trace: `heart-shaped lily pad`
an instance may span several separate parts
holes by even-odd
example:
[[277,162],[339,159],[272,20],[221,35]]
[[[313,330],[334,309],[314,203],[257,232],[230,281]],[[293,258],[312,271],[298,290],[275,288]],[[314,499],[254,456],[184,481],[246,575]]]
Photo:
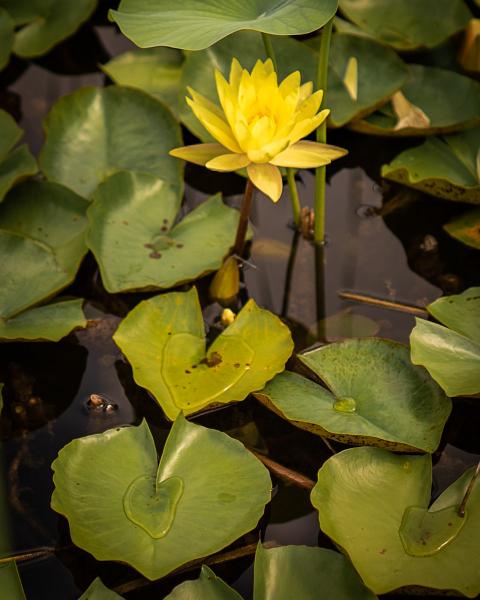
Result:
[[162,47],[158,48],[134,50],[117,56],[101,67],[113,82],[119,85],[137,88],[154,96],[165,103],[175,115],[178,115],[178,93],[184,56],[179,50]]
[[190,50],[199,50],[207,48],[230,34],[242,30],[252,30],[277,35],[296,35],[309,33],[320,28],[334,16],[337,8],[338,0],[324,0],[320,3],[316,0],[251,0],[247,3],[233,3],[227,0],[185,0],[180,4],[174,4],[169,0],[157,0],[154,4],[149,0],[121,0],[118,10],[110,10],[109,17],[117,23],[124,34],[140,47],[165,46]]
[[395,2],[388,0],[340,0],[339,5],[343,14],[364,31],[385,44],[390,45],[399,50],[413,50],[421,48],[431,48],[439,45],[449,37],[466,27],[471,15],[463,0],[403,0]]
[[[460,216],[455,218],[444,226],[445,231],[454,238],[467,245],[480,250],[480,206],[471,210],[470,210]],[[479,187],[479,202],[480,200],[480,185]]]
[[475,128],[464,132],[439,138],[429,138],[422,145],[402,151],[391,163],[382,166],[381,175],[386,178],[448,200],[480,204],[480,176],[478,162],[480,143],[480,128]]
[[114,335],[114,339],[132,365],[136,382],[150,391],[172,421],[182,411],[186,414],[195,413],[209,406],[242,400],[253,391],[262,389],[266,382],[282,370],[293,349],[293,344],[289,330],[275,315],[257,306],[253,300],[249,300],[232,323],[218,337],[206,351],[203,317],[196,290],[192,288],[189,292],[160,295],[138,304],[122,322]]
[[440,495],[430,507],[431,479],[431,459],[428,455],[418,456],[398,456],[378,448],[363,447],[346,450],[327,460],[319,471],[317,483],[311,494],[312,503],[318,509],[321,529],[347,553],[366,585],[379,595],[409,585],[444,590],[454,590],[472,598],[480,592],[480,487],[477,482],[469,499],[463,526],[454,514],[461,504],[466,489],[474,472],[470,469]]
[[434,452],[438,446],[445,423],[451,411],[451,402],[424,370],[412,365],[407,347],[391,341],[373,338],[347,340],[320,348],[297,357],[328,387],[326,388],[296,373],[285,371],[274,378],[256,397],[277,413],[303,429],[343,442],[357,444],[368,444],[400,450]]
[[28,310],[8,320],[0,319],[0,340],[39,340],[58,341],[70,333],[73,329],[86,327],[86,320],[82,309],[83,299],[78,299],[60,301],[47,305]]
[[412,362],[424,366],[449,396],[468,395],[480,392],[480,287],[473,287],[458,295],[447,296],[439,299],[427,306],[428,311],[444,325],[441,325],[417,318],[415,327],[412,331],[410,338]]
[[18,28],[15,34],[13,49],[18,56],[29,58],[39,56],[45,53],[58,43],[73,34],[83,22],[87,20],[96,8],[97,0],[75,0],[75,2],[67,2],[60,0],[2,0],[2,5],[9,13]]
[[0,254],[2,258],[0,265],[0,318],[8,319],[20,312],[50,297],[73,281],[79,266],[87,250],[84,239],[84,234],[87,223],[85,212],[87,207],[85,200],[63,186],[54,183],[30,181],[14,187],[0,206]]
[[411,126],[406,123],[402,128],[396,128],[400,120],[390,104],[367,117],[351,124],[350,128],[363,133],[384,136],[422,136],[440,133],[447,133],[469,128],[480,122],[480,82],[453,71],[439,68],[419,65],[409,65],[410,75],[402,90],[404,97],[415,107],[419,108],[429,120],[428,126]]
[[[376,596],[364,586],[359,577],[347,559],[337,552],[322,548],[292,545],[268,549],[259,544],[255,555],[254,576],[254,600],[307,600],[319,597],[319,589],[323,600],[375,600]],[[177,586],[165,600],[241,600],[241,596],[213,573],[207,566],[203,566],[200,576],[197,580],[185,582]]]
[[[386,49],[375,42],[344,34],[339,35],[335,34],[332,38],[328,87],[328,99],[326,105],[331,111],[329,121],[331,125],[338,127],[351,120],[367,114],[383,103],[402,86],[407,75],[406,67],[393,51]],[[218,43],[208,50],[189,54],[184,64],[180,88],[180,117],[183,123],[198,137],[204,142],[212,139],[195,117],[185,101],[188,85],[214,102],[218,103],[214,73],[215,68],[219,69],[227,76],[229,72],[232,58],[236,57],[244,68],[251,69],[258,58],[266,59],[265,49],[260,34],[253,32],[240,32]],[[288,37],[273,37],[272,44],[277,58],[279,77],[283,78],[298,69],[301,73],[303,82],[316,80],[316,52],[305,44]],[[344,73],[347,63],[352,56],[358,59],[358,97],[356,101],[352,100],[343,82]],[[315,49],[318,49],[317,37],[314,39]]]
[[126,291],[164,289],[196,278],[220,268],[225,257],[233,245],[239,217],[238,211],[225,205],[219,193],[205,201],[178,223],[176,221],[180,199],[176,190],[153,175],[129,172],[120,172],[113,175],[98,187],[88,212],[90,226],[87,236],[87,243],[98,261],[105,287],[111,293]]
[[52,498],[52,508],[68,518],[72,539],[75,544],[93,554],[97,560],[114,560],[128,563],[150,579],[160,578],[188,561],[217,552],[256,526],[270,497],[271,483],[268,471],[242,444],[221,432],[190,423],[180,415],[172,427],[158,465],[155,444],[145,420],[139,426],[113,429],[104,433],[74,440],[62,449],[53,464],[55,489]]
[[168,151],[182,144],[180,129],[170,112],[154,98],[138,90],[113,86],[105,88],[84,88],[60,99],[55,105],[44,122],[46,138],[40,157],[40,165],[47,178],[69,187],[81,196],[90,197],[100,182],[119,170],[129,170],[150,173],[170,184],[181,197],[182,185],[182,162],[168,155]]

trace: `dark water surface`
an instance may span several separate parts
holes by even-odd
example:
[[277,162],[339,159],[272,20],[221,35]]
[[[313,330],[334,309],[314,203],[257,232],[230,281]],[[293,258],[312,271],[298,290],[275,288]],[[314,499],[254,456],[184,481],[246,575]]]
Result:
[[[379,166],[396,155],[406,142],[386,141],[342,131],[329,134],[332,142],[350,149],[350,155],[328,169],[327,246],[319,252],[305,239],[296,240],[296,250],[292,256],[293,230],[287,189],[277,206],[258,193],[252,217],[255,235],[248,262],[243,269],[242,301],[252,296],[258,304],[282,316],[291,327],[298,351],[318,341],[337,339],[338,326],[326,317],[348,313],[369,318],[362,323],[368,333],[406,342],[414,322],[414,315],[342,298],[340,294],[345,291],[421,307],[445,293],[455,293],[479,282],[477,252],[462,246],[444,233],[441,226],[464,208],[397,187],[383,186],[379,178]],[[57,343],[12,343],[0,345],[0,381],[5,381],[4,396],[5,402],[0,431],[6,482],[5,496],[11,529],[12,553],[34,552],[40,549],[57,548],[55,553],[20,563],[20,572],[28,600],[75,600],[98,574],[112,588],[140,577],[133,569],[112,563],[101,563],[71,544],[66,521],[49,508],[52,487],[50,465],[60,449],[73,438],[95,433],[121,424],[136,423],[146,416],[161,450],[170,426],[146,391],[135,385],[130,368],[110,337],[121,319],[145,294],[111,296],[104,291],[93,257],[87,256],[75,283],[63,293],[85,297],[89,327]],[[35,63],[26,64],[17,59],[0,78],[0,105],[19,117],[31,150],[37,154],[42,144],[41,121],[57,98],[85,85],[104,85],[105,78],[96,65],[129,48],[130,44],[103,21],[104,9],[78,34]],[[243,402],[196,418],[197,422],[220,429],[315,480],[319,465],[331,454],[321,439],[291,426],[250,398]],[[265,540],[283,544],[332,545],[319,531],[317,515],[309,501],[308,492],[273,479],[276,493],[259,527]],[[434,456],[434,496],[479,459],[478,412],[473,401],[457,399],[439,451]],[[187,170],[186,206],[192,206],[205,196],[221,190],[232,204],[240,202],[243,181],[237,176],[226,178],[190,166]],[[251,597],[252,556],[215,566],[215,572],[232,584],[247,598]],[[196,577],[198,570],[185,575],[173,576],[125,594],[128,599],[160,598],[187,576]],[[208,279],[198,282],[205,309],[205,320],[212,336],[221,307],[207,304]],[[300,172],[299,188],[304,206],[313,205],[313,173]],[[86,407],[90,394],[99,394],[112,404],[112,410],[95,412]],[[235,543],[234,548],[257,542],[258,530]],[[365,329],[352,328],[343,335],[363,335]]]

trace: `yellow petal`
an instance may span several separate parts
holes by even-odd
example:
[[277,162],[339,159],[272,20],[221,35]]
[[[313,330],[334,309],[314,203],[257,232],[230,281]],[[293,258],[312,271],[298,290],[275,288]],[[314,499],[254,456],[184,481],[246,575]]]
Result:
[[299,71],[295,71],[289,75],[281,82],[279,86],[279,90],[283,97],[287,98],[286,97],[293,92],[299,92],[300,88],[301,76]]
[[231,127],[235,120],[235,104],[236,104],[234,95],[232,93],[229,83],[225,79],[219,70],[215,69],[215,76],[217,92],[220,102],[222,106],[224,115],[221,117],[225,116],[230,126]]
[[309,141],[300,141],[286,149],[271,160],[271,164],[281,167],[306,168],[313,168],[329,164],[333,160],[339,158],[347,154],[347,150],[336,146]]
[[243,69],[242,68],[239,62],[235,57],[232,60],[230,72],[229,77],[229,82],[233,93],[237,93]]
[[270,164],[256,164],[250,163],[247,168],[247,172],[250,179],[254,185],[274,202],[277,202],[281,196],[283,187],[281,173],[277,167]]
[[187,89],[194,102],[202,106],[216,115],[223,120],[223,114],[220,108],[214,103],[190,87],[187,87]]
[[246,167],[250,163],[250,159],[248,158],[246,154],[237,154],[223,154],[214,158],[207,163],[206,166],[209,169],[217,171],[224,171],[222,172],[234,171]]
[[290,140],[292,144],[296,142],[304,137],[308,135],[318,127],[327,117],[330,111],[328,109],[324,109],[313,118],[306,119],[296,124],[293,129],[289,136]]
[[310,118],[314,117],[319,109],[323,98],[323,90],[319,90],[300,103],[297,110],[296,118],[297,122]]
[[168,153],[172,156],[200,165],[206,165],[206,163],[218,156],[225,154],[226,148],[220,144],[214,143],[205,143],[201,144],[198,144],[176,148],[172,150]]
[[230,127],[227,122],[214,113],[203,106],[194,102],[194,101],[189,98],[185,98],[197,118],[209,133],[224,146],[233,152],[242,152],[234,137]]
[[299,102],[303,102],[306,98],[312,94],[313,90],[313,83],[310,81],[302,85],[301,84],[299,95]]
[[289,144],[289,139],[286,137],[280,139],[272,141],[272,142],[258,149],[254,148],[248,150],[247,154],[250,160],[255,163],[267,163],[272,161],[271,159],[283,151]]

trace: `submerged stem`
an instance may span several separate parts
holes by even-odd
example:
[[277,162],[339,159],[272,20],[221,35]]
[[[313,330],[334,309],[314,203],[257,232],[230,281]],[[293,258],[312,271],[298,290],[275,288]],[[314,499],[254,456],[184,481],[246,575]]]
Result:
[[252,204],[254,186],[250,179],[247,179],[244,195],[242,203],[235,241],[232,253],[241,256],[243,253],[245,245],[245,241],[248,228],[248,222]]
[[[315,199],[315,213],[314,236],[315,243],[320,244],[324,243],[325,233],[325,197],[326,175],[326,166],[316,168]],[[323,89],[322,106],[325,102],[327,87],[328,63],[330,44],[333,22],[333,18],[323,27],[320,38],[320,45],[317,63],[317,72],[316,89]],[[326,143],[327,133],[326,119],[318,128],[316,134],[316,140],[320,143]]]
[[468,500],[473,490],[475,484],[477,480],[480,476],[480,462],[479,462],[473,475],[465,492],[464,496],[460,505],[458,509],[458,515],[463,518],[465,516],[466,506]]

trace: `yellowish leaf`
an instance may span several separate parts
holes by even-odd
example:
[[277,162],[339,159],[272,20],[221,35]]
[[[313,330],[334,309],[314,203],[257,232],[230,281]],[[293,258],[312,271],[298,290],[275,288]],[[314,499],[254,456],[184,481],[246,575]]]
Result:
[[408,128],[424,129],[430,127],[430,119],[421,108],[410,102],[400,90],[393,95],[391,100],[395,114],[398,118],[398,121],[394,129],[397,130]]
[[343,80],[343,83],[348,92],[350,97],[353,101],[357,101],[358,97],[358,62],[357,58],[353,56],[349,58]]

